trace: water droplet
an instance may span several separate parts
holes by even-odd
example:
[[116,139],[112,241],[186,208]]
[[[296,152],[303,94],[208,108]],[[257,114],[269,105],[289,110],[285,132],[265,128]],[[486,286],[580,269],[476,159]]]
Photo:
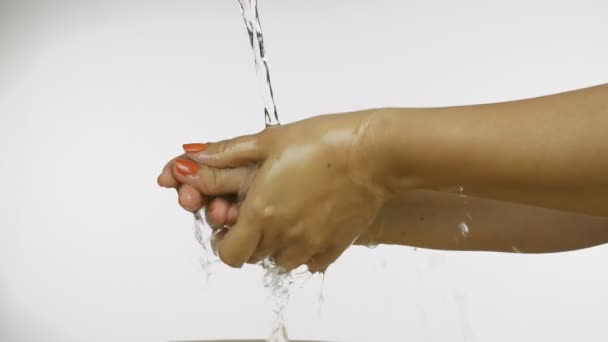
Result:
[[461,222],[458,226],[461,236],[465,238],[469,238],[470,234],[470,230],[469,227],[466,222]]
[[366,247],[372,249],[374,249],[378,247],[378,244],[373,242],[368,244],[367,243]]

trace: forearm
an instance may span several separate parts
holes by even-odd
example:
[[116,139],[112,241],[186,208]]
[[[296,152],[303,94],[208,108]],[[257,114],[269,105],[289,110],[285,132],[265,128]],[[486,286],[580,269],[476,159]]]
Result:
[[370,121],[364,140],[368,153],[379,161],[375,176],[390,192],[397,193],[415,188],[432,189],[461,186],[467,194],[483,197],[523,203],[608,217],[608,86],[604,85],[561,94],[525,100],[483,105],[421,109],[387,109],[379,111]]
[[[385,204],[374,223],[372,229],[377,243],[405,245],[429,249],[534,253],[549,253],[580,249],[608,243],[608,219],[498,201],[472,197],[463,198],[459,195],[435,191],[412,191],[394,197]],[[467,222],[468,231],[462,231],[461,222]]]

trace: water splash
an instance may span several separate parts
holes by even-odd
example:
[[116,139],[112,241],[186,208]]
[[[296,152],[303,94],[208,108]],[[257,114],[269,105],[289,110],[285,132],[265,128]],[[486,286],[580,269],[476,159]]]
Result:
[[285,325],[285,314],[290,295],[289,287],[293,282],[293,272],[287,272],[270,260],[266,259],[260,263],[265,272],[263,277],[264,281],[264,286],[270,290],[270,294],[272,301],[272,310],[274,317],[271,335],[267,341],[270,342],[289,342],[287,331]]
[[[311,277],[303,277],[304,274],[311,274],[308,272],[297,273],[296,271],[287,272],[282,268],[278,266],[270,259],[265,259],[258,264],[263,270],[263,284],[269,291],[272,303],[273,323],[271,334],[266,342],[289,342],[288,336],[285,324],[285,314],[290,295],[290,289],[291,285],[298,281],[303,279],[307,280]],[[201,248],[200,264],[208,282],[212,272],[213,265],[220,264],[220,260],[213,249],[212,244],[220,230],[212,230],[200,212],[194,213],[195,219],[194,231],[196,239]]]
[[212,247],[212,242],[219,230],[213,231],[205,221],[201,213],[202,209],[194,213],[194,235],[201,249],[201,253],[199,257],[199,261],[206,280],[209,281],[212,273],[212,267],[220,262],[219,258],[215,254]]

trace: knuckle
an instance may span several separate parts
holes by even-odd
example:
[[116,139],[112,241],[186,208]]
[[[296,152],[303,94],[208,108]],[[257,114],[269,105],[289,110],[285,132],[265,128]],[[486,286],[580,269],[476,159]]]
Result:
[[286,126],[279,126],[277,127],[268,127],[263,130],[262,130],[252,136],[257,140],[257,141],[263,145],[267,143],[277,135],[279,131],[280,131]]
[[259,222],[268,222],[273,220],[276,216],[276,207],[267,203],[266,201],[258,197],[256,198],[251,198],[251,209],[250,213],[255,220]]
[[276,216],[276,207],[272,205],[268,205],[264,206],[261,212],[262,219],[269,220]]
[[225,153],[230,151],[232,147],[232,145],[231,141],[221,141],[223,142],[219,142],[216,146],[216,152],[219,153]]
[[208,168],[207,173],[208,171],[209,179],[208,185],[210,189],[208,190],[212,191],[218,187],[221,183],[221,170],[216,168]]

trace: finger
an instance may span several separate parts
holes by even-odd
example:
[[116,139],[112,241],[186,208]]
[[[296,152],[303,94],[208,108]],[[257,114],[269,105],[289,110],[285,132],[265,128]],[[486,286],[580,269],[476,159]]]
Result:
[[193,187],[186,184],[179,187],[178,192],[178,201],[181,206],[185,209],[191,212],[195,212],[205,205],[205,200],[198,190]]
[[157,179],[157,182],[159,186],[167,188],[176,188],[179,186],[179,182],[177,180],[174,176],[172,170],[173,165],[175,160],[181,157],[186,156],[184,155],[173,159],[166,164]]
[[260,215],[256,214],[248,205],[247,199],[243,204],[240,216],[236,223],[226,234],[218,246],[218,253],[221,260],[226,264],[235,268],[240,268],[246,261],[250,259],[256,249],[261,238],[263,223]]
[[297,268],[307,263],[310,259],[312,255],[311,249],[306,247],[302,245],[298,245],[294,246],[291,246],[285,249],[280,252],[274,257],[276,264],[288,272]]
[[207,221],[212,228],[219,228],[227,224],[228,220],[228,212],[230,207],[230,203],[226,200],[222,198],[214,198],[207,207],[205,213]]
[[316,254],[311,257],[306,263],[310,272],[312,273],[321,272],[325,272],[329,266],[335,262],[344,252],[348,247],[348,246],[344,247],[335,247],[328,250],[322,253]]
[[214,196],[240,193],[245,191],[251,180],[254,176],[254,168],[245,167],[222,169],[201,165],[189,159],[177,159],[173,166],[173,174],[177,181],[183,183],[192,185],[205,195],[210,196]]
[[[242,136],[231,139],[209,144],[186,144],[183,147],[189,157],[198,162],[209,166],[222,168],[243,166],[251,164],[261,160],[265,157],[263,140],[266,135],[264,131],[257,134],[247,135]],[[192,148],[197,145],[200,148]]]
[[228,210],[227,215],[227,222],[224,224],[228,225],[232,225],[236,223],[238,216],[239,210],[237,204],[231,204]]

